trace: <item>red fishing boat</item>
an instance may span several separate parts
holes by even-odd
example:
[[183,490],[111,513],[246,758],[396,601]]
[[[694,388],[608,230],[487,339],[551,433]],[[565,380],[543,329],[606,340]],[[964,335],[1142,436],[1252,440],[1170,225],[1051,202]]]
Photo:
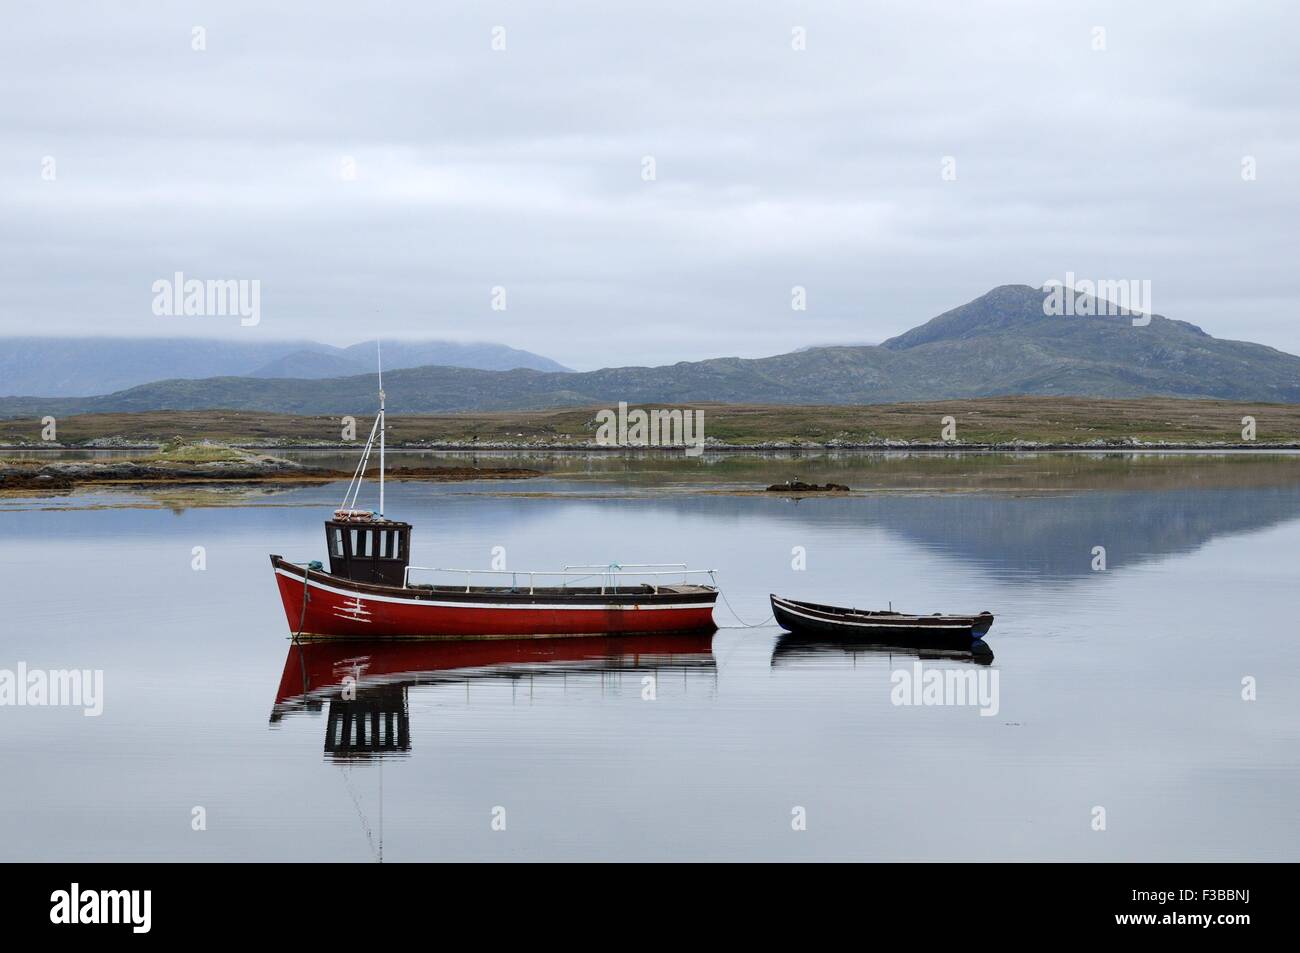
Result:
[[[384,516],[385,409],[381,375],[379,412],[341,507],[325,522],[329,569],[321,562],[295,563],[274,554],[270,557],[291,634],[301,638],[463,638],[712,632],[717,586],[694,581],[702,576],[713,582],[712,571],[691,571],[681,565],[569,566],[560,571],[511,572],[411,566],[411,525]],[[379,509],[375,512],[355,508],[376,436],[379,448]],[[412,573],[426,573],[449,580],[443,583],[413,581]],[[507,576],[510,584],[475,584],[484,580],[501,582]]]

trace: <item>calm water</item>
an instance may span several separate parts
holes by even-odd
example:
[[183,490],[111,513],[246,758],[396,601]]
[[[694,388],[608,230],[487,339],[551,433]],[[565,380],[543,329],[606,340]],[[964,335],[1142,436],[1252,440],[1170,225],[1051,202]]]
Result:
[[[732,607],[748,623],[768,616],[767,593],[920,611],[994,611],[993,661],[797,643],[772,626],[723,628],[713,638],[385,648],[314,646],[292,651],[266,554],[320,558],[323,518],[342,496],[339,486],[206,493],[180,490],[92,492],[34,500],[0,498],[1,669],[103,669],[104,714],[93,719],[72,708],[0,707],[0,859],[255,859],[376,860],[453,859],[1300,859],[1300,649],[1296,622],[1300,542],[1300,457],[1087,456],[872,457],[641,460],[517,457],[552,473],[532,481],[390,485],[388,513],[415,522],[415,563],[486,567],[500,545],[511,568],[667,561],[714,569]],[[970,704],[903,706],[890,700],[895,678],[927,670],[996,674],[996,714]],[[358,702],[391,717],[402,743],[382,758],[331,751],[330,721],[346,712],[336,680],[359,672]],[[794,500],[737,490],[797,476],[874,489],[859,497]],[[1257,701],[1242,700],[1244,677],[1257,679]],[[195,546],[206,548],[206,571],[191,569]],[[1107,571],[1092,571],[1096,546],[1105,546]],[[191,830],[194,807],[206,810],[206,831]],[[1105,808],[1106,830],[1092,830],[1095,807]],[[718,623],[738,624],[720,601]],[[807,569],[791,567],[801,546]],[[791,829],[798,808],[807,830]]]

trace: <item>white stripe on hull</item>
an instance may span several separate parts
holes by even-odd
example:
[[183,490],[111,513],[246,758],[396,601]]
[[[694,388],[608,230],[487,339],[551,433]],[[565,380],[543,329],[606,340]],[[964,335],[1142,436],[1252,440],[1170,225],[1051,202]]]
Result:
[[[313,580],[308,580],[308,586],[338,595],[361,600],[365,602],[380,602],[419,607],[437,607],[492,610],[511,609],[535,611],[540,610],[580,610],[603,611],[621,610],[632,611],[702,609],[713,609],[713,601],[700,603],[639,604],[588,604],[566,603],[559,604],[513,603],[458,601],[440,601],[429,599],[413,599],[366,593],[359,594],[354,591],[341,589]],[[276,573],[301,583],[304,578],[300,575],[277,568]]]

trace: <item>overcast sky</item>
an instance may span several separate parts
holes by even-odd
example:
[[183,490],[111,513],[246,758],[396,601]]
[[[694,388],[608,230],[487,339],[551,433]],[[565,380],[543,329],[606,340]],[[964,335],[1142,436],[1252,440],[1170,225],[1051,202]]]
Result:
[[[1299,354],[1300,10],[1294,3],[880,2],[486,2],[169,3],[165,2],[10,4],[0,36],[0,334],[183,335],[316,339],[339,345],[377,336],[502,341],[583,369],[728,355],[761,356],[819,343],[878,342],[999,285],[1065,277],[1151,280],[1154,311],[1199,324],[1215,336],[1254,340]],[[156,317],[151,283],[179,271],[192,278],[260,280],[261,324],[242,328],[237,317]],[[792,286],[806,287],[808,311],[791,310]],[[493,286],[506,288],[506,311],[491,309]],[[956,180],[943,178],[945,156],[955,159]],[[505,50],[493,50],[494,28],[504,27]],[[655,179],[644,180],[644,156],[655,158]],[[1242,178],[1248,155],[1257,178]]]

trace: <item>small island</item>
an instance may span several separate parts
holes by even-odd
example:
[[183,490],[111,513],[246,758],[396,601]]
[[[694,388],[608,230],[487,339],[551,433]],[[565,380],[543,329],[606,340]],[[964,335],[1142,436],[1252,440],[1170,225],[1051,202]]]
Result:
[[825,484],[816,484],[806,483],[796,479],[779,484],[774,484],[767,487],[768,492],[804,493],[809,492],[849,492],[851,487],[841,484],[829,482]]

